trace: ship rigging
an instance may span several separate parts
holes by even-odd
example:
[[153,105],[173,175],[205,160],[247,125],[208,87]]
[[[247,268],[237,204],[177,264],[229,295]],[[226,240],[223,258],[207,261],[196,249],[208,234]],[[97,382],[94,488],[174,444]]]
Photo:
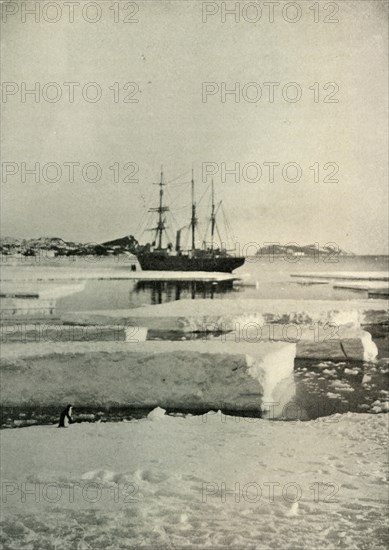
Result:
[[[141,247],[137,257],[143,269],[150,270],[217,271],[230,272],[244,263],[244,258],[228,254],[226,246],[223,246],[217,222],[217,216],[220,210],[223,214],[226,228],[226,233],[231,232],[222,205],[222,200],[216,206],[215,199],[214,181],[211,185],[211,196],[210,215],[201,247],[196,247],[199,232],[198,205],[196,201],[194,173],[192,168],[191,181],[191,211],[190,222],[177,230],[174,250],[168,232],[167,217],[168,213],[174,218],[170,208],[165,203],[165,188],[167,184],[164,179],[163,167],[161,170],[159,183],[159,202],[157,207],[151,207],[148,211],[153,214],[157,214],[156,225],[148,230],[154,233],[154,238],[152,242]],[[186,250],[182,248],[181,237],[183,229],[189,229],[191,246]],[[215,244],[215,232],[219,239],[220,245]],[[210,242],[206,241],[210,227]],[[164,237],[167,243],[164,247]],[[204,198],[204,193],[199,202]]]

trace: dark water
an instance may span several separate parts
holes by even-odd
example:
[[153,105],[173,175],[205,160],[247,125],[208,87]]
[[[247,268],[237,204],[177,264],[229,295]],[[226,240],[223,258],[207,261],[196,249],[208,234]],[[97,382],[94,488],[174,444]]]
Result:
[[[344,271],[388,271],[388,257],[384,256],[370,257],[340,257],[337,262],[327,263],[323,260],[317,262],[309,258],[300,259],[296,262],[289,262],[279,258],[271,262],[267,259],[247,259],[245,265],[233,273],[243,278],[243,284],[217,283],[186,281],[177,282],[165,281],[95,280],[87,281],[83,292],[61,298],[57,302],[57,311],[81,311],[103,309],[128,309],[145,305],[153,305],[183,299],[248,299],[252,298],[261,299],[332,300],[345,300],[368,299],[368,292],[333,288],[333,284],[311,284],[290,276],[294,274],[302,274],[310,272],[329,272],[338,273]],[[129,268],[115,266],[120,272]]]

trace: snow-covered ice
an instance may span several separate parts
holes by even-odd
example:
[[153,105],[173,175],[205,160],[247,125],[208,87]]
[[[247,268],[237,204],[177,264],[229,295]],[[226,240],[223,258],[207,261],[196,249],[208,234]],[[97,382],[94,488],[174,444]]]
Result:
[[223,407],[227,409],[260,411],[263,401],[287,402],[294,394],[293,374],[296,345],[292,343],[245,343],[194,340],[190,341],[155,341],[136,343],[123,342],[61,343],[17,344],[2,346],[2,384],[1,401],[4,406],[49,406],[61,401],[92,406],[160,407],[190,410]]
[[74,424],[64,431],[51,426],[6,430],[2,435],[3,523],[3,546],[8,549],[98,549],[113,550],[145,548],[196,548],[262,550],[277,549],[322,550],[372,548],[382,550],[387,549],[387,473],[385,467],[388,433],[387,416],[349,413],[307,422],[268,422],[260,419],[228,417],[218,413],[182,418],[157,413],[158,421],[145,420],[110,424]]
[[95,257],[95,261],[85,261],[83,265],[78,265],[77,267],[58,265],[53,267],[36,265],[30,266],[22,266],[2,265],[2,281],[24,282],[45,281],[100,280],[134,280],[183,281],[187,280],[194,281],[232,281],[238,279],[238,276],[229,273],[194,271],[131,271],[130,265],[125,266],[111,265],[99,265],[99,261]]
[[186,332],[206,329],[209,331],[234,330],[237,324],[243,326],[254,322],[260,325],[267,323],[293,323],[309,325],[318,322],[323,324],[331,322],[341,325],[347,325],[352,324],[357,326],[371,322],[376,322],[382,318],[388,321],[388,302],[384,300],[355,300],[345,301],[323,300],[300,300],[284,299],[276,300],[256,299],[234,300],[230,299],[216,300],[204,299],[196,301],[195,306],[192,300],[180,300],[168,303],[142,307],[134,309],[108,310],[62,313],[62,320],[67,322],[89,324],[130,324],[142,326],[146,326],[151,329],[180,330]]

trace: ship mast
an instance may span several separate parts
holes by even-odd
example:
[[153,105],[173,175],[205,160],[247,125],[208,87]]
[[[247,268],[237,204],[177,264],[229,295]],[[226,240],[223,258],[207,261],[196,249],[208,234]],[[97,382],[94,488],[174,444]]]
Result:
[[191,182],[192,198],[192,215],[191,219],[192,241],[192,253],[194,253],[195,247],[195,230],[197,222],[196,215],[195,191],[194,186],[194,172],[192,168],[192,178]]
[[211,219],[211,250],[213,250],[214,240],[214,236],[216,221],[215,207],[214,196],[214,181],[212,178],[212,183],[211,190],[212,198]]
[[163,218],[163,213],[169,211],[168,207],[163,205],[163,201],[164,193],[163,186],[166,185],[163,180],[163,168],[161,165],[160,182],[156,184],[159,185],[159,206],[156,208],[150,208],[149,211],[152,212],[158,212],[158,219],[157,226],[155,229],[156,233],[155,240],[157,244],[157,248],[160,249],[162,248],[162,239],[163,233],[165,229],[165,222]]

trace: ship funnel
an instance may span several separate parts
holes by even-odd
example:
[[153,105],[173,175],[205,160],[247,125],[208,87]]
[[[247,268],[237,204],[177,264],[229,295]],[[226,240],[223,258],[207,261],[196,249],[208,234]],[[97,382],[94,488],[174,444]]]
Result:
[[176,251],[179,252],[181,247],[181,229],[176,232]]

